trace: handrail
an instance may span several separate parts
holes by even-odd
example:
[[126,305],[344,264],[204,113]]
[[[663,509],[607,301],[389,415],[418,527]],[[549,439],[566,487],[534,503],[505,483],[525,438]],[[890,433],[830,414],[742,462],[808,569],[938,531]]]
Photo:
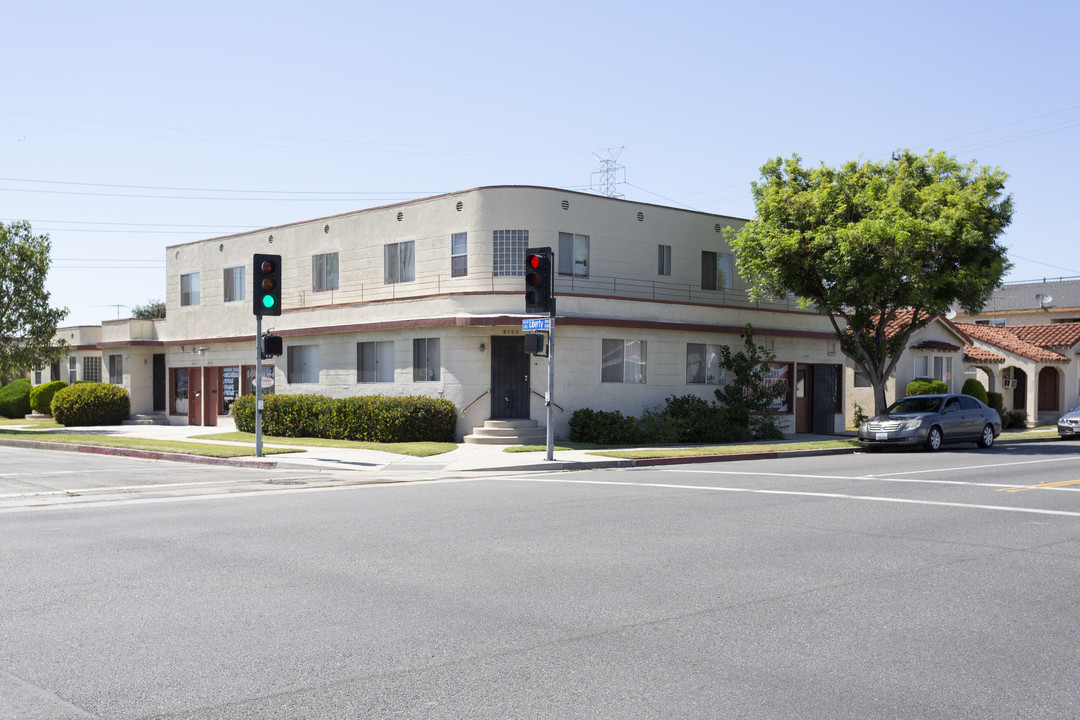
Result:
[[458,412],[463,414],[477,402],[485,396],[490,394],[490,390],[486,390],[479,396]]
[[[536,396],[546,400],[546,396],[541,394],[535,390],[531,390],[532,394]],[[552,402],[551,404],[561,412],[565,412],[564,408],[563,408],[556,403]]]

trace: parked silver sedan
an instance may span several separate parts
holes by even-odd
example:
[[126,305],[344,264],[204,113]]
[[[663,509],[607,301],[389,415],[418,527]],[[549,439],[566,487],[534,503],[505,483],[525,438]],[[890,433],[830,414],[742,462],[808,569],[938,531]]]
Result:
[[1080,436],[1080,404],[1058,419],[1057,424],[1059,437],[1064,438],[1070,438]]
[[900,400],[888,408],[884,414],[867,419],[860,425],[858,434],[860,445],[864,447],[905,446],[921,445],[928,450],[936,451],[945,443],[974,442],[981,448],[990,448],[1001,431],[1001,418],[997,412],[972,396],[953,394],[911,396]]

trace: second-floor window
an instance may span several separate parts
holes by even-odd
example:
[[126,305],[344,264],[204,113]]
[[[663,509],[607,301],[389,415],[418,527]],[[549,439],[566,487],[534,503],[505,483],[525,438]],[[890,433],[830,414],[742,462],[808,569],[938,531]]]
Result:
[[732,280],[734,268],[733,257],[730,253],[720,253],[709,251],[702,251],[702,277],[701,290],[717,290],[732,291]]
[[200,304],[200,273],[189,273],[180,276],[180,302],[181,306],[192,306]]
[[663,276],[671,276],[671,246],[662,244],[658,246],[658,275]]
[[245,266],[238,266],[223,269],[223,298],[224,302],[228,302],[241,301],[245,299],[246,292],[245,283]]
[[312,292],[319,292],[333,291],[339,289],[339,268],[338,253],[334,252],[312,256]]
[[529,240],[529,230],[493,230],[493,275],[497,277],[504,276],[524,276],[524,268],[525,254]]
[[467,233],[463,232],[451,234],[451,277],[457,277],[465,276],[468,274],[467,251]]
[[398,242],[384,245],[384,284],[390,284],[415,281],[415,268],[414,245],[413,241]]
[[558,260],[558,271],[560,275],[569,275],[589,278],[589,251],[590,239],[588,235],[560,232],[559,237]]

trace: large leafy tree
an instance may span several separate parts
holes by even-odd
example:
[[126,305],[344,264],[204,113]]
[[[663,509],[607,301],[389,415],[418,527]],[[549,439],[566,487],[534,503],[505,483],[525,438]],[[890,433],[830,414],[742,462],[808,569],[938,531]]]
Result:
[[66,344],[55,338],[57,326],[69,312],[66,308],[52,308],[49,303],[50,295],[45,288],[46,277],[51,263],[50,252],[51,244],[47,235],[35,235],[27,221],[16,221],[9,224],[0,222],[0,379],[4,380],[46,363],[58,360],[66,350]]
[[996,241],[1012,220],[1012,197],[1003,191],[1007,175],[999,169],[961,163],[947,154],[931,152],[919,156],[903,150],[884,162],[849,162],[837,169],[829,167],[804,168],[799,157],[769,160],[761,169],[761,181],[752,183],[757,217],[738,231],[729,230],[728,238],[737,255],[739,271],[750,283],[754,299],[792,294],[830,318],[842,352],[866,373],[874,389],[876,413],[886,408],[885,384],[913,333],[956,304],[973,315],[983,307],[1010,267],[1004,247]]
[[132,317],[138,319],[161,319],[166,317],[166,305],[164,301],[160,300],[152,300],[144,305],[136,306],[133,310]]

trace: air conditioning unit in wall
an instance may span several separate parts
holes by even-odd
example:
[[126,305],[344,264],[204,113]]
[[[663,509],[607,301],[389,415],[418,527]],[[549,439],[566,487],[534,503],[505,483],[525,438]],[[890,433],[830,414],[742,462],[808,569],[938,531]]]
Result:
[[1008,389],[1015,389],[1017,386],[1017,380],[1014,378],[1007,378],[1002,381],[1003,388]]

